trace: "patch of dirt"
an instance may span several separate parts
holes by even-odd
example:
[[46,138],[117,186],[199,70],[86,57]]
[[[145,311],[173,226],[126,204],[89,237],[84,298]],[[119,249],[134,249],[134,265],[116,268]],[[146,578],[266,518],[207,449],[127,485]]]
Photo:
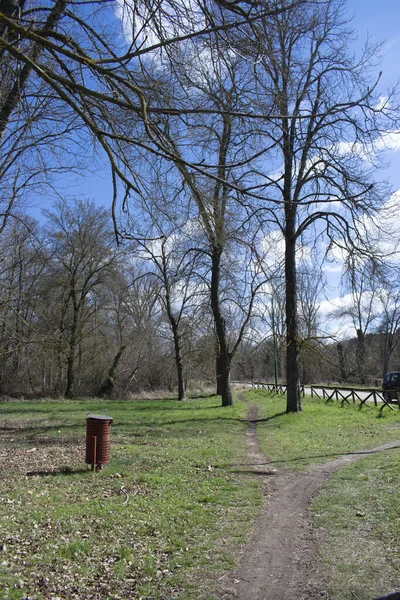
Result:
[[221,582],[221,600],[314,600],[324,598],[326,588],[323,575],[319,569],[316,550],[316,535],[312,527],[308,510],[311,499],[318,493],[321,487],[335,471],[370,454],[393,448],[400,447],[400,442],[392,442],[364,452],[349,454],[320,465],[313,465],[307,472],[297,473],[280,472],[272,468],[259,446],[256,433],[257,425],[257,406],[251,403],[248,414],[249,425],[247,431],[249,455],[252,470],[262,478],[262,487],[264,498],[263,506],[250,540],[240,553],[238,569],[226,575]]
[[33,446],[29,448],[20,448],[10,447],[0,448],[0,480],[4,477],[10,479],[10,473],[30,476],[37,475],[56,474],[60,472],[72,472],[84,469],[85,451],[84,444],[80,441],[70,445],[61,445],[58,440],[58,445],[52,443],[48,445],[44,444],[42,440],[36,440],[37,446]]

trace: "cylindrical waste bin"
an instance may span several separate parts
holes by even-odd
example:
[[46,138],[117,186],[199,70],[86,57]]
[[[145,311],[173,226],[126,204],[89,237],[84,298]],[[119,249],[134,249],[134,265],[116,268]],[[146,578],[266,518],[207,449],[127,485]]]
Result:
[[114,422],[111,416],[88,414],[86,421],[86,463],[92,465],[92,470],[96,469],[100,470],[104,464],[108,464],[110,461],[110,444],[111,424]]

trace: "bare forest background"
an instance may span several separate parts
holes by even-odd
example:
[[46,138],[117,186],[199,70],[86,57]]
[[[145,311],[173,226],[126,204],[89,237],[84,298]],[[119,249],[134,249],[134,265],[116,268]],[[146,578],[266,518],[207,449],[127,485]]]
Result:
[[[0,203],[0,394],[29,396],[78,395],[117,396],[168,390],[183,400],[187,390],[210,388],[221,395],[223,406],[233,404],[231,381],[279,380],[288,382],[288,412],[301,410],[300,384],[322,382],[376,384],[385,372],[400,367],[400,284],[396,242],[389,230],[392,189],[379,178],[387,136],[400,128],[397,87],[383,88],[379,64],[382,47],[368,40],[355,56],[354,35],[342,0],[144,1],[2,0],[0,7]],[[319,307],[328,290],[323,266],[339,257],[343,264],[342,291],[350,301],[323,319]],[[108,171],[113,190],[108,208],[74,195],[73,182],[92,176],[96,170]],[[356,333],[355,338],[337,336],[332,323],[345,318]],[[42,202],[46,206],[39,221],[30,216],[29,204]]]
[[[1,284],[1,335],[0,388],[3,395],[49,396],[66,394],[127,396],[141,392],[169,391],[177,394],[176,351],[168,309],[172,311],[179,328],[182,366],[185,388],[214,390],[217,341],[208,300],[207,286],[192,264],[180,273],[181,263],[168,266],[165,243],[159,242],[150,252],[139,252],[136,246],[117,246],[109,212],[90,201],[59,201],[40,224],[25,215],[11,221],[0,238]],[[318,289],[324,285],[322,275],[303,264],[299,290],[300,370],[302,383],[330,382],[375,384],[388,369],[396,369],[400,363],[399,351],[400,287],[396,280],[387,290],[380,284],[372,303],[360,303],[361,283],[353,288],[354,303],[348,310],[359,333],[357,337],[338,341],[322,333],[326,324],[318,321]],[[243,381],[274,381],[276,358],[280,381],[286,381],[284,289],[282,280],[277,277],[273,295],[268,291],[260,305],[262,309],[253,315],[232,367],[232,379]],[[229,324],[232,337],[237,337],[241,325],[233,313]],[[163,278],[169,267],[168,278]]]

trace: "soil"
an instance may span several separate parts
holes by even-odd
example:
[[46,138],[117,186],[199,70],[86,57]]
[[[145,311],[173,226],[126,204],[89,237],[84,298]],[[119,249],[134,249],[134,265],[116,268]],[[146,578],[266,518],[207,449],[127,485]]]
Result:
[[367,451],[349,454],[323,464],[313,466],[306,472],[280,472],[272,467],[264,453],[260,449],[257,438],[257,405],[250,404],[248,416],[249,424],[247,432],[250,469],[261,478],[263,497],[263,505],[252,535],[247,545],[243,547],[238,560],[240,566],[237,570],[226,575],[221,582],[221,600],[311,600],[322,599],[326,596],[324,576],[319,567],[316,549],[316,532],[312,528],[309,510],[310,501],[319,491],[321,487],[335,471],[370,454],[391,448],[400,447],[400,441],[385,444]]

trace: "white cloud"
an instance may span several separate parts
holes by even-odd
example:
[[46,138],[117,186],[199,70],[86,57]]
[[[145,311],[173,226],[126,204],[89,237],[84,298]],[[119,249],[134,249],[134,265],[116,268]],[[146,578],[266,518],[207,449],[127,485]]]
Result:
[[379,138],[375,144],[376,150],[380,151],[385,150],[392,151],[396,152],[396,151],[400,150],[400,133],[399,129],[394,131],[388,132],[383,135]]
[[133,40],[143,48],[149,47],[159,43],[162,37],[173,37],[201,30],[205,25],[204,15],[196,0],[185,0],[163,1],[160,9],[154,12],[148,9],[148,3],[138,0],[117,0],[115,6],[115,15],[121,22],[124,36],[128,43],[132,44]]
[[341,273],[342,269],[342,262],[338,263],[326,264],[322,267],[322,270],[326,273],[330,274],[334,274]]
[[386,96],[380,96],[379,101],[375,107],[374,106],[375,110],[381,110],[384,108],[388,108],[389,106],[388,97]]

